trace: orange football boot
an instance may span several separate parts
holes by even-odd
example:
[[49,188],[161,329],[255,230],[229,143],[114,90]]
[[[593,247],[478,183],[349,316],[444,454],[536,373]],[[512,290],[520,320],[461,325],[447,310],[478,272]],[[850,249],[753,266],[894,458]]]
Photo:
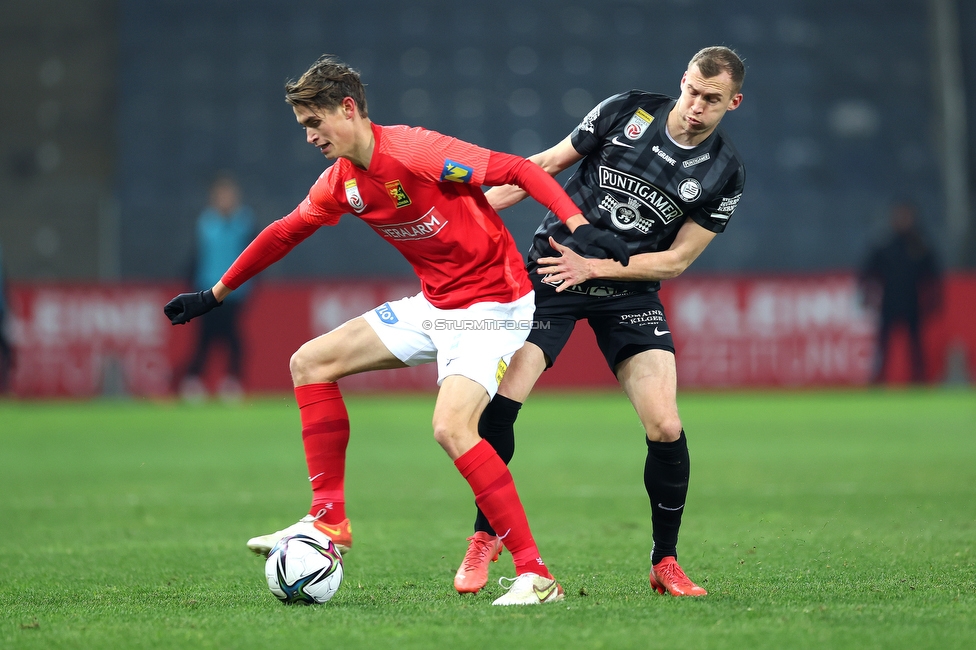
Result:
[[684,572],[678,564],[675,557],[668,556],[652,567],[649,577],[651,587],[663,595],[666,592],[673,596],[703,596],[708,593],[705,589],[695,584]]
[[351,526],[348,518],[337,524],[326,524],[313,515],[307,515],[298,522],[284,529],[265,535],[252,538],[247,542],[247,547],[254,552],[266,557],[281,538],[292,535],[303,534],[324,535],[332,540],[334,544],[341,554],[348,552],[352,545],[352,539]]
[[329,524],[325,523],[320,520],[315,520],[313,524],[315,528],[327,535],[333,542],[342,555],[349,551],[352,545],[352,539],[351,524],[348,518],[337,524]]
[[490,563],[498,560],[503,546],[501,538],[479,531],[472,536],[468,538],[469,546],[461,565],[456,574],[454,581],[455,589],[460,593],[476,593],[487,584]]

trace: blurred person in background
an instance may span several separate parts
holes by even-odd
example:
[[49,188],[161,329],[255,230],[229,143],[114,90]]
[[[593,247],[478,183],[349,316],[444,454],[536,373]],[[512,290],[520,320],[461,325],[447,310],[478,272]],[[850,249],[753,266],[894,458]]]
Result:
[[[612,234],[596,232],[555,179],[523,158],[490,150],[418,127],[381,126],[369,120],[365,91],[358,72],[329,55],[321,57],[297,80],[286,84],[286,97],[308,142],[334,163],[323,172],[295,211],[266,227],[210,289],[173,298],[163,310],[175,326],[219,307],[242,283],[280,259],[322,226],[336,225],[345,213],[362,219],[409,261],[423,286],[420,294],[382,305],[301,346],[290,362],[312,492],[309,514],[287,528],[248,540],[248,548],[265,556],[282,537],[299,533],[330,538],[343,553],[352,546],[351,525],[345,511],[345,457],[350,434],[349,417],[336,380],[363,372],[436,362],[439,386],[432,419],[434,437],[468,483],[487,519],[500,531],[515,564],[516,576],[493,605],[535,605],[563,600],[563,591],[541,558],[510,472],[493,448],[477,434],[478,420],[531,326],[534,290],[511,234],[485,198],[482,186],[515,184],[556,214],[563,228],[586,250],[627,261],[627,247]],[[496,327],[464,327],[475,322]]]
[[0,394],[7,392],[11,387],[11,378],[15,361],[14,352],[8,338],[6,317],[8,312],[7,287],[3,255],[2,247],[0,247]]
[[[232,174],[223,172],[217,175],[210,188],[208,205],[199,215],[196,225],[196,249],[193,256],[191,279],[192,285],[199,289],[211,288],[252,240],[257,232],[253,211],[242,203],[240,187]],[[222,343],[227,348],[227,371],[218,384],[218,393],[224,400],[237,401],[242,397],[242,359],[244,354],[240,326],[240,318],[250,287],[246,285],[227,297],[221,309],[203,321],[202,328],[189,364],[180,384],[180,394],[185,399],[194,401],[206,398],[207,390],[201,378],[208,356]]]
[[883,382],[889,361],[889,351],[892,334],[897,327],[904,326],[907,330],[911,362],[911,380],[915,383],[924,383],[926,365],[922,336],[925,319],[942,306],[942,276],[939,262],[935,253],[918,226],[916,206],[908,202],[897,202],[891,207],[889,216],[890,232],[884,242],[870,250],[860,271],[860,279],[865,303],[878,310],[879,317],[874,361],[871,382],[876,384]]
[[[594,108],[568,136],[551,148],[528,158],[553,175],[581,162],[565,188],[594,228],[624,240],[631,256],[629,265],[587,256],[549,214],[535,233],[527,265],[536,291],[536,324],[516,356],[479,424],[479,432],[508,463],[515,449],[514,425],[522,404],[543,372],[553,364],[579,320],[587,319],[606,361],[635,408],[646,434],[644,485],[650,502],[652,535],[649,582],[655,591],[681,597],[706,595],[706,590],[693,582],[677,562],[677,541],[690,478],[689,452],[676,401],[676,367],[672,334],[657,292],[661,281],[678,276],[698,257],[717,234],[724,232],[744,189],[745,164],[719,124],[726,113],[740,106],[745,69],[739,56],[727,47],[708,47],[693,55],[679,83],[679,98],[636,90],[612,96]],[[454,578],[458,592],[476,592],[487,583],[489,562],[499,557],[501,539],[479,512],[467,553]],[[498,211],[525,197],[516,187],[490,189],[485,196]]]

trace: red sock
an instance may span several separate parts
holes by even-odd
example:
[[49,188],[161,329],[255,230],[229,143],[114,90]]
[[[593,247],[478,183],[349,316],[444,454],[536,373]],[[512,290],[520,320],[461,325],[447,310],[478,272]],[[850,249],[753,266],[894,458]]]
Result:
[[486,440],[481,441],[457,459],[455,465],[474,491],[476,502],[497,534],[503,538],[503,543],[512,555],[517,575],[532,572],[548,578],[552,577],[541,558],[533,538],[511,474],[505,464]]
[[309,514],[316,516],[324,509],[324,513],[319,519],[325,523],[338,524],[345,520],[344,479],[346,450],[349,438],[349,424],[347,411],[337,384],[333,382],[303,385],[295,388],[296,399],[300,410],[303,442],[313,495]]

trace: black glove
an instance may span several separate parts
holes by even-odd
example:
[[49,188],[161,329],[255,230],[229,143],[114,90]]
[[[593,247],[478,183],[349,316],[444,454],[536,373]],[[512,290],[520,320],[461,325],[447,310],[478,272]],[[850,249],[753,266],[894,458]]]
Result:
[[625,266],[629,264],[630,254],[626,243],[610,232],[599,230],[591,224],[586,224],[578,227],[572,232],[572,236],[579,245],[584,255],[592,257],[611,258]]
[[167,303],[163,310],[173,325],[184,324],[197,317],[205,314],[222,304],[215,297],[211,289],[197,292],[180,294]]

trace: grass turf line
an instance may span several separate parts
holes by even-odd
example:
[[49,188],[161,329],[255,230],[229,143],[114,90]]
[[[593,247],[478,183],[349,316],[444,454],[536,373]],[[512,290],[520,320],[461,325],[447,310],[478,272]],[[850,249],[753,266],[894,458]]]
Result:
[[679,548],[683,567],[711,592],[704,600],[659,597],[648,588],[649,517],[642,481],[644,447],[637,418],[621,394],[533,395],[519,416],[517,453],[512,468],[543,556],[567,591],[565,603],[535,608],[491,608],[500,575],[514,575],[508,554],[492,567],[490,586],[473,598],[455,595],[451,582],[474,519],[470,491],[430,436],[431,397],[352,397],[347,490],[356,543],[346,562],[346,580],[334,600],[323,607],[283,607],[266,591],[261,560],[245,551],[243,540],[290,524],[302,515],[309,499],[296,410],[291,398],[260,400],[236,407],[133,402],[0,402],[0,647],[268,647],[320,643],[346,648],[527,647],[644,648],[686,645],[703,648],[800,647],[969,648],[976,642],[976,510],[973,506],[976,481],[976,402],[972,391],[685,394],[679,400],[692,454],[692,485]]

